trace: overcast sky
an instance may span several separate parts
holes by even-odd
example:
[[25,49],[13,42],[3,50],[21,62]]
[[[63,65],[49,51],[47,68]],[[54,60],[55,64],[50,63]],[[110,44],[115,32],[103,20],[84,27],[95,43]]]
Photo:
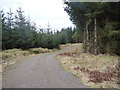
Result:
[[74,26],[70,20],[69,21],[69,16],[67,14],[64,10],[63,5],[63,0],[0,0],[0,4],[1,8],[2,9],[6,12],[7,10],[8,12],[10,7],[14,13],[16,10],[17,9],[20,7],[25,11],[25,16],[28,16],[26,17],[30,16],[31,20],[37,24],[38,25],[36,26],[41,25],[42,28],[43,26],[43,28],[47,26],[48,22],[48,20],[50,24],[53,29],[56,28],[54,29],[59,29],[63,27],[65,27]]

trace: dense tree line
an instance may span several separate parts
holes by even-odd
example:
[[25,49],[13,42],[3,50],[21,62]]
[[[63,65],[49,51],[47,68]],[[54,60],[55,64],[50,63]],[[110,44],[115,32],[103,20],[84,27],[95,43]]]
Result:
[[76,31],[76,35],[80,37],[80,42],[81,40],[84,46],[84,51],[88,53],[98,54],[101,53],[117,54],[120,55],[120,47],[119,49],[120,43],[120,8],[120,2],[72,2],[66,1],[68,2],[65,2],[66,7],[64,7],[64,9],[68,14],[70,16],[70,20],[75,24],[77,29]]
[[47,29],[40,28],[36,27],[35,23],[32,23],[30,19],[31,18],[26,18],[25,14],[24,16],[24,10],[23,12],[21,8],[19,8],[16,13],[16,14],[13,13],[11,9],[10,10],[9,12],[5,13],[4,13],[3,9],[1,12],[0,10],[1,15],[2,25],[2,48],[3,50],[8,49],[18,48],[25,49],[41,47],[46,48],[51,48],[49,49],[55,48],[59,48],[59,45],[62,44],[71,43],[73,42],[72,38],[73,34],[75,31],[72,27],[64,28],[60,31],[56,30],[56,31],[50,29],[50,25],[48,25]]

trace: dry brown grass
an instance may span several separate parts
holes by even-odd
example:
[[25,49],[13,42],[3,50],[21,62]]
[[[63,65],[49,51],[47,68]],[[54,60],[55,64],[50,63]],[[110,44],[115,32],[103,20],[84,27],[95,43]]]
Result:
[[120,84],[120,80],[118,80],[120,77],[118,74],[120,73],[118,69],[120,68],[120,64],[118,64],[118,61],[120,57],[118,56],[102,55],[103,54],[99,55],[96,56],[91,54],[83,53],[82,46],[80,43],[78,48],[78,44],[76,49],[71,51],[72,52],[67,52],[59,54],[57,57],[63,67],[64,68],[68,71],[75,75],[79,77],[83,83],[91,87],[96,88],[101,88],[99,87],[106,88],[119,88],[118,85]]
[[66,44],[62,44],[60,45],[60,49],[62,49],[71,45],[70,43]]
[[54,51],[56,50],[53,50],[45,48],[32,48],[28,50],[14,49],[5,50],[1,52],[0,51],[0,56],[1,60],[0,63],[2,64],[3,68],[3,70],[7,68],[9,67],[7,66],[14,64],[18,61],[21,60],[26,57],[31,56],[35,56],[33,55],[38,54],[45,53]]

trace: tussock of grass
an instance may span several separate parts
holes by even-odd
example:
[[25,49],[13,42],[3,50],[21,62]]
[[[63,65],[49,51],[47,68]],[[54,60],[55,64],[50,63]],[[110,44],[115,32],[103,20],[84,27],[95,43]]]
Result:
[[91,54],[83,53],[82,46],[80,43],[78,48],[78,44],[76,49],[70,52],[67,52],[59,54],[57,57],[63,67],[64,68],[73,74],[79,77],[83,83],[91,87],[96,88],[101,88],[99,87],[106,88],[119,88],[118,86],[120,83],[119,77],[120,78],[119,72],[120,74],[119,70],[120,66],[118,62],[118,61],[120,57],[118,56],[102,55],[103,54],[99,55],[96,56]]
[[62,49],[71,45],[70,43],[68,44],[64,44],[60,45],[60,49]]
[[28,50],[31,52],[37,54],[43,53],[52,52],[52,50],[51,49],[43,48],[33,48]]
[[0,53],[2,53],[2,62],[5,63],[7,61],[13,60],[12,59],[17,57],[18,56],[26,56],[32,54],[32,53],[28,51],[24,51],[20,49],[12,49],[14,50],[10,49],[12,50],[6,50]]

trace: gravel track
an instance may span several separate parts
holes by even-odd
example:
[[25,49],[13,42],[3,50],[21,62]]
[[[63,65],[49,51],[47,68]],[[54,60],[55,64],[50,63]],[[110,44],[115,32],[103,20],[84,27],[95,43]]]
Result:
[[60,53],[76,48],[76,44],[69,46],[61,50],[54,52],[43,54],[37,55],[33,57],[26,60],[24,60],[18,63],[11,66],[10,67],[10,68],[4,71],[3,74],[2,87],[5,88],[87,88],[87,86],[83,85],[78,78],[68,72],[64,70],[63,69],[60,65],[58,61],[56,60],[55,56]]

